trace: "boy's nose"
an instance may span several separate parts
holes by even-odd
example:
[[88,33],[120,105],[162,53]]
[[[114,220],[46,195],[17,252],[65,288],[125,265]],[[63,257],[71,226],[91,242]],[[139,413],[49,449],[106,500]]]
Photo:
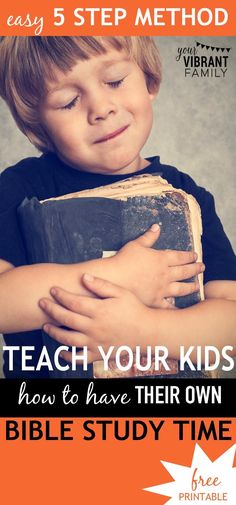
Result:
[[94,124],[98,122],[99,121],[106,119],[110,114],[114,114],[116,111],[116,106],[109,96],[109,92],[108,94],[106,90],[104,90],[103,93],[96,94],[90,97],[88,101],[88,120],[90,124]]

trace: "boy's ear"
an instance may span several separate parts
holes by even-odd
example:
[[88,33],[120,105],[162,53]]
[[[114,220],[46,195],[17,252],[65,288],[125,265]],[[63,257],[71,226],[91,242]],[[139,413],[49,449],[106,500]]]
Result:
[[149,92],[149,96],[151,101],[152,101],[157,97],[159,90],[158,90],[154,92]]

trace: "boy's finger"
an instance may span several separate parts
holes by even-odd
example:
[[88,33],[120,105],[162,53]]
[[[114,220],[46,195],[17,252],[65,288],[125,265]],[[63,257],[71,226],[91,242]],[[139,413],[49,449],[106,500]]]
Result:
[[133,241],[143,246],[144,247],[152,247],[155,243],[159,237],[160,233],[160,228],[158,224],[153,224],[150,229],[149,229],[142,235]]
[[59,304],[72,311],[77,313],[88,317],[92,317],[97,300],[95,298],[91,298],[87,296],[76,295],[65,290],[59,287],[53,287],[50,291],[50,293],[53,297]]
[[178,281],[188,279],[197,275],[201,273],[205,270],[205,268],[204,264],[199,262],[200,263],[193,263],[185,265],[179,266],[175,266],[170,268],[170,277],[171,281]]
[[167,297],[174,297],[185,296],[199,291],[200,287],[198,283],[199,282],[182,283],[184,282],[174,282],[169,285],[169,287],[168,292],[164,295]]
[[100,298],[116,298],[120,297],[125,290],[119,286],[116,285],[106,280],[92,276],[89,274],[84,274],[83,278],[83,282],[86,288],[95,294]]
[[177,266],[192,263],[196,261],[197,257],[197,253],[193,251],[182,251],[166,250],[167,258],[169,267],[170,266]]
[[70,347],[70,346],[83,347],[87,345],[88,343],[88,337],[82,333],[78,332],[79,331],[68,330],[58,327],[55,326],[47,323],[43,327],[43,329],[49,336],[58,341],[58,342]]
[[90,319],[87,317],[73,312],[55,303],[51,299],[44,298],[39,301],[40,308],[54,320],[61,325],[77,331],[81,331],[85,333],[87,329]]

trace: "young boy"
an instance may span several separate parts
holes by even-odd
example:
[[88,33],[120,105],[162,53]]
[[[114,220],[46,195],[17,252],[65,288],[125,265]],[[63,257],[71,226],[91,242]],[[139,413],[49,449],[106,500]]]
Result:
[[[172,167],[160,164],[159,158],[143,159],[140,153],[150,133],[152,122],[152,102],[158,92],[161,76],[159,56],[154,42],[148,37],[4,37],[0,45],[0,94],[8,104],[18,125],[34,145],[44,153],[41,157],[27,159],[4,171],[1,176],[0,191],[0,299],[1,306],[0,328],[8,345],[35,345],[34,366],[42,348],[41,327],[56,340],[67,345],[88,346],[90,362],[98,359],[97,345],[102,345],[105,351],[110,345],[118,346],[125,344],[132,348],[158,344],[167,346],[171,357],[178,358],[180,345],[214,345],[220,348],[235,343],[236,311],[236,265],[234,254],[215,211],[213,197],[202,188],[198,187],[191,178]],[[24,198],[36,196],[40,200],[119,181],[136,173],[142,174],[158,172],[174,186],[192,194],[201,206],[203,223],[203,254],[206,267],[205,282],[205,301],[187,309],[166,311],[169,297],[184,295],[199,289],[195,283],[181,282],[203,271],[205,265],[196,262],[195,252],[155,251],[151,248],[161,231],[155,226],[141,237],[122,248],[115,257],[71,265],[40,264],[28,265],[16,210]],[[13,371],[9,371],[8,354],[4,366],[5,376],[12,377],[27,376],[26,372],[21,372],[20,353],[16,353]],[[63,358],[71,360],[70,352],[64,352]],[[41,370],[37,376],[44,376],[48,373]],[[37,372],[29,372],[28,377],[35,376]]]

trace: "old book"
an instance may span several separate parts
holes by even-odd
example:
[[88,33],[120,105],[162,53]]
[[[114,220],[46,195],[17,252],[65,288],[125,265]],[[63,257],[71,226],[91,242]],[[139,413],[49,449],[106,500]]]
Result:
[[[194,197],[181,190],[173,188],[169,183],[159,176],[149,174],[130,178],[110,185],[65,195],[58,198],[53,198],[39,202],[36,197],[29,200],[25,199],[19,209],[19,214],[26,245],[29,263],[51,262],[56,263],[77,263],[114,254],[127,242],[136,238],[146,231],[154,223],[158,223],[161,228],[161,234],[154,247],[155,249],[194,250],[198,253],[199,262],[202,258],[201,239],[201,218],[200,209]],[[104,372],[100,362],[95,362],[94,367],[94,376],[99,377],[126,376],[135,376],[140,375],[134,365],[130,371],[124,373],[117,369],[112,361],[109,371]],[[199,275],[200,292],[175,299],[175,305],[180,308],[195,304],[203,298],[203,286],[202,275]],[[148,372],[142,372],[141,375],[154,375],[163,374],[162,370],[154,370],[152,366]],[[177,373],[177,363],[170,359],[170,374]]]

